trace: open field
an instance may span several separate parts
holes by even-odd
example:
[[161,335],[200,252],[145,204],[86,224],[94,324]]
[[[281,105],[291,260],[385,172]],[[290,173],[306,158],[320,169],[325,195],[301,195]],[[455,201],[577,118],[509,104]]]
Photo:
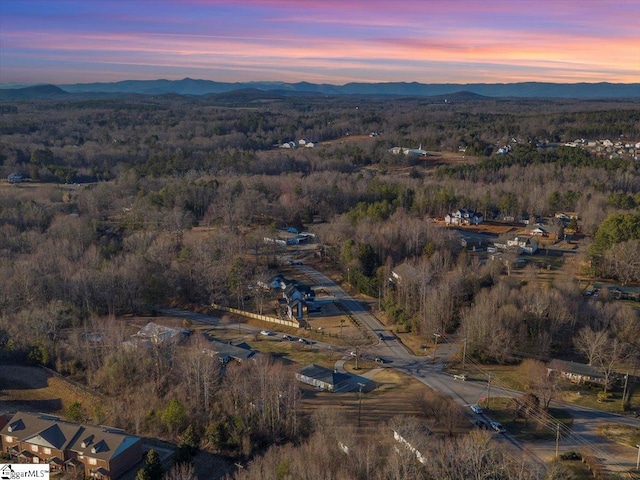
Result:
[[601,431],[602,435],[618,443],[632,447],[636,447],[640,442],[640,426],[634,428],[626,425],[608,424],[602,426]]
[[[362,394],[360,426],[358,429],[359,392],[337,393],[321,392],[307,386],[303,387],[303,395],[302,408],[305,413],[310,414],[320,409],[328,409],[337,412],[343,424],[352,427],[358,435],[374,434],[394,417],[402,415],[416,415],[420,413],[412,399],[422,395],[427,391],[427,386],[408,376],[388,369],[376,373],[374,380],[378,387],[371,392]],[[392,435],[382,437],[392,439]]]

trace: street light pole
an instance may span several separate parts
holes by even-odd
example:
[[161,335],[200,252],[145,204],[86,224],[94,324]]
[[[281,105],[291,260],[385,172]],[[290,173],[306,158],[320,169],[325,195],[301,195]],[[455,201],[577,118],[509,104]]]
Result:
[[636,470],[640,470],[640,444],[637,444],[636,446],[638,449],[638,453],[636,465]]
[[627,394],[627,390],[629,373],[627,372],[625,376],[625,381],[622,396],[621,403],[621,407],[623,411],[625,408],[625,402],[626,404],[625,398]]

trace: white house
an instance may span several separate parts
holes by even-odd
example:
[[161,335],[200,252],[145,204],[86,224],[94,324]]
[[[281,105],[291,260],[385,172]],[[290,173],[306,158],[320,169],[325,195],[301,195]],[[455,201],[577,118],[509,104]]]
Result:
[[538,249],[538,244],[536,239],[532,237],[522,236],[516,236],[516,237],[507,241],[507,247],[517,248],[521,252],[529,254],[535,253]]
[[483,217],[481,213],[475,211],[470,209],[463,208],[451,213],[450,213],[445,216],[445,223],[448,225],[477,225],[483,222]]

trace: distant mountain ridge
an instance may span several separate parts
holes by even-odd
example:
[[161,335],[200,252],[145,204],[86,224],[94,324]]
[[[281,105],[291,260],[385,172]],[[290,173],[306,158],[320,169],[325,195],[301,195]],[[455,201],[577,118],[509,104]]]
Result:
[[[38,94],[43,96],[70,93],[108,93],[158,95],[171,94],[200,96],[233,92],[239,90],[256,90],[285,96],[289,94],[393,96],[426,96],[449,95],[461,92],[489,97],[566,98],[640,98],[640,83],[627,84],[615,83],[558,83],[530,82],[491,84],[485,83],[463,84],[429,84],[414,82],[362,83],[349,83],[344,85],[318,84],[306,82],[291,83],[283,82],[220,82],[186,78],[181,80],[129,80],[112,83],[94,83],[51,86],[43,85],[18,89],[6,88],[0,90],[0,98],[9,99],[17,95]],[[47,94],[45,88],[60,88],[60,92],[50,90]]]
[[490,97],[531,97],[564,98],[621,98],[640,97],[640,84],[589,83],[564,84],[533,82],[494,84],[426,84],[414,82],[364,83],[349,83],[341,86],[329,84],[317,84],[305,82],[292,83],[280,82],[251,82],[233,83],[185,78],[181,80],[155,80],[147,81],[131,80],[122,82],[64,85],[58,85],[63,89],[71,93],[90,92],[134,93],[151,94],[175,93],[186,95],[201,95],[221,93],[250,88],[266,91],[276,91],[280,94],[293,93],[311,93],[329,95],[399,95],[422,96],[445,95],[463,91]]
[[19,88],[12,88],[0,89],[0,99],[4,100],[25,99],[52,98],[68,95],[66,91],[54,85],[38,85],[34,86],[31,86]]

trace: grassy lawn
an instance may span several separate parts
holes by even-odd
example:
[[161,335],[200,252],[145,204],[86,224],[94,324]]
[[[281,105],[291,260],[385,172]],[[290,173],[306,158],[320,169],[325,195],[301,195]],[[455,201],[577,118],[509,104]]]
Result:
[[[447,364],[446,371],[451,374],[466,373],[468,381],[487,382],[487,373],[492,374],[492,384],[520,391],[525,391],[524,377],[518,365],[485,365],[482,371],[471,367],[463,368],[460,360],[455,360]],[[621,392],[616,390],[611,393],[611,398],[603,402],[598,402],[598,392],[603,390],[599,386],[576,385],[566,381],[561,381],[559,385],[559,391],[555,399],[578,405],[613,413],[624,413],[621,402]],[[626,412],[640,411],[640,388],[636,388],[632,393]]]
[[601,430],[602,435],[618,443],[630,446],[635,448],[640,442],[640,427],[634,427],[626,425],[616,424],[608,424],[603,426]]
[[251,341],[247,342],[253,350],[271,354],[276,358],[283,359],[287,361],[306,365],[312,363],[329,368],[333,368],[336,361],[342,357],[342,353],[320,350],[316,347],[302,344],[298,342],[285,342],[277,340],[260,340],[256,341]]
[[[621,413],[624,411],[621,403],[621,392],[616,391],[612,392],[612,397],[603,402],[598,402],[598,392],[603,390],[599,387],[592,387],[567,384],[563,384],[564,388],[561,395],[561,400],[578,405],[614,413]],[[628,411],[632,412],[640,409],[640,389],[635,389],[630,399]]]
[[[529,419],[525,425],[525,419],[519,418],[514,421],[513,416],[512,400],[509,398],[491,398],[490,407],[487,411],[490,417],[501,423],[511,435],[522,441],[545,441],[554,440],[556,435],[556,431],[545,426],[539,425],[533,419]],[[572,425],[572,418],[565,409],[550,408],[548,413],[557,421],[569,427]],[[481,405],[486,408],[486,403]]]
[[464,369],[460,360],[447,363],[446,370],[450,374],[463,373],[467,374],[467,380],[487,383],[488,378],[487,374],[491,373],[492,379],[492,384],[511,389],[520,390],[524,390],[524,385],[522,382],[523,375],[519,371],[517,365],[487,365],[481,371],[468,364]]

